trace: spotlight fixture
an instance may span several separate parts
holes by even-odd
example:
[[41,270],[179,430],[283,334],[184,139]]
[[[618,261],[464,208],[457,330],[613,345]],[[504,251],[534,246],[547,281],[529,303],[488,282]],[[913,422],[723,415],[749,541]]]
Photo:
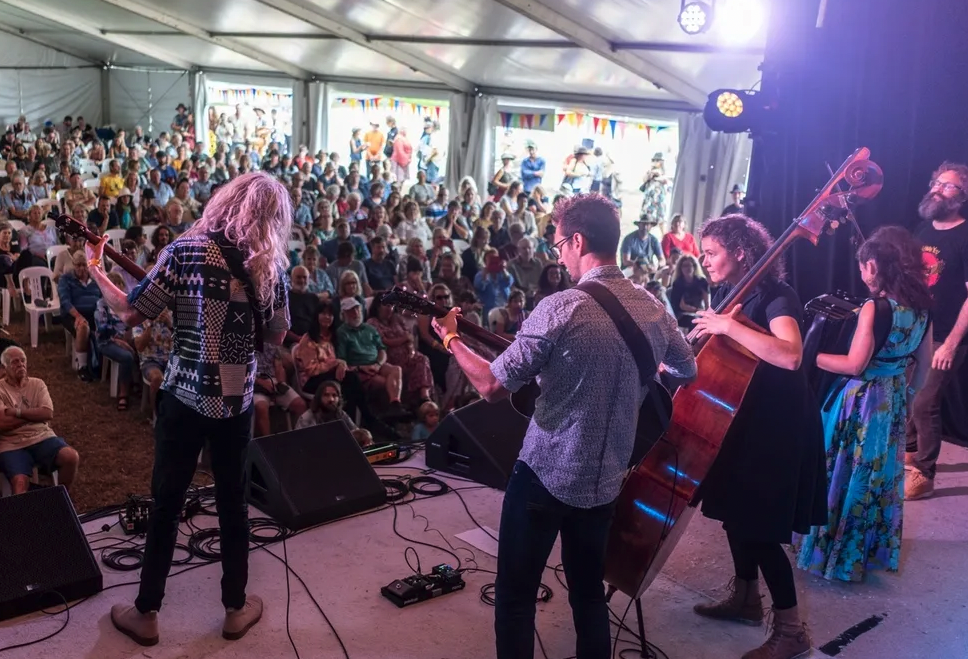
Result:
[[681,9],[678,16],[678,22],[682,30],[690,35],[695,35],[707,32],[712,23],[713,17],[713,11],[712,0],[708,3],[696,0],[682,0]]
[[727,133],[740,133],[750,131],[757,131],[765,128],[764,120],[770,109],[769,104],[764,104],[763,99],[758,97],[758,92],[733,89],[720,89],[709,94],[703,113],[704,119],[707,125],[711,130]]

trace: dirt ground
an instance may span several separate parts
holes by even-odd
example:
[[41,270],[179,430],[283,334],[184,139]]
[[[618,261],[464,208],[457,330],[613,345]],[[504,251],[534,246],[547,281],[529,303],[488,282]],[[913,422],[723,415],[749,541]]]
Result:
[[71,494],[77,510],[83,512],[106,505],[122,503],[129,494],[149,494],[153,458],[153,431],[146,415],[140,412],[140,398],[129,397],[129,409],[123,412],[116,410],[116,399],[110,398],[108,382],[83,383],[77,377],[65,352],[64,331],[60,325],[54,325],[49,333],[40,328],[38,349],[31,348],[25,322],[16,312],[7,331],[26,350],[28,361],[28,375],[42,379],[48,387],[54,406],[54,417],[50,427],[80,453],[79,473]]

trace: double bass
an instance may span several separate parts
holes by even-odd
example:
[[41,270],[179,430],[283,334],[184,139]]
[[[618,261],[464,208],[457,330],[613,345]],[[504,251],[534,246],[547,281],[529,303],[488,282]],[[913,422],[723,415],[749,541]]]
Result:
[[[628,475],[618,498],[606,552],[605,580],[610,586],[610,593],[617,589],[636,601],[659,573],[684,532],[695,510],[693,504],[700,485],[709,472],[735,418],[759,363],[759,359],[727,336],[708,336],[698,348],[696,380],[677,389],[673,399],[673,413],[669,427],[649,453]],[[800,238],[817,245],[822,233],[831,233],[843,222],[854,222],[852,210],[855,205],[875,198],[883,184],[883,171],[870,159],[868,148],[860,148],[844,162],[805,210],[776,241],[715,310],[719,314],[728,313],[750,293],[781,254]],[[697,346],[694,331],[687,339]]]

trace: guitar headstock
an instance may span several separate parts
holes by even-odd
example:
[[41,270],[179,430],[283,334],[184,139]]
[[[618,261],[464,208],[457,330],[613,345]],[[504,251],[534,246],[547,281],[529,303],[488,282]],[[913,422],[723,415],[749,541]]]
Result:
[[84,239],[95,243],[98,239],[84,223],[66,214],[60,214],[54,217],[55,225],[62,234]]
[[418,315],[425,315],[435,317],[442,317],[446,315],[448,310],[435,304],[423,297],[398,287],[396,287],[379,295],[380,304],[388,306]]

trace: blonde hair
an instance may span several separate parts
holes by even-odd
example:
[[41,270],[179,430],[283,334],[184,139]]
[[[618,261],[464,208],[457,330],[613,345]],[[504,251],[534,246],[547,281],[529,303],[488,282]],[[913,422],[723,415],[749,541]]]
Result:
[[126,287],[124,279],[120,273],[115,270],[111,270],[113,271],[107,274],[107,278],[113,283],[122,291],[126,292]]
[[439,412],[439,407],[432,401],[426,401],[418,407],[417,415],[419,422],[424,423],[428,415],[432,412]]
[[342,297],[344,288],[347,282],[351,279],[356,283],[357,287],[358,295],[362,294],[362,285],[359,276],[353,270],[346,270],[339,276],[338,288],[337,293],[338,297]]
[[271,307],[275,289],[289,266],[288,239],[291,232],[293,212],[290,195],[282,183],[263,172],[251,172],[237,177],[219,189],[206,206],[203,216],[186,231],[185,235],[203,235],[220,232],[243,253],[245,268],[252,279],[256,299],[264,307]]

